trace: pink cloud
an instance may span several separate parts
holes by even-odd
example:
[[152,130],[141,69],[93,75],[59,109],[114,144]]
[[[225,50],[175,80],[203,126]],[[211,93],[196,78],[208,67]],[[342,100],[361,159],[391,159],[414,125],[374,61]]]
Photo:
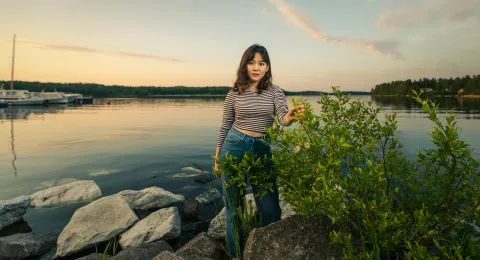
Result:
[[285,19],[292,23],[299,28],[303,30],[314,39],[323,42],[327,42],[337,44],[342,44],[361,49],[365,51],[387,55],[388,55],[396,59],[400,59],[404,57],[398,50],[397,52],[398,42],[393,41],[379,40],[351,39],[344,37],[337,37],[328,35],[316,27],[314,23],[310,21],[308,17],[295,10],[282,0],[268,0],[272,5],[276,7],[277,11],[283,15]]

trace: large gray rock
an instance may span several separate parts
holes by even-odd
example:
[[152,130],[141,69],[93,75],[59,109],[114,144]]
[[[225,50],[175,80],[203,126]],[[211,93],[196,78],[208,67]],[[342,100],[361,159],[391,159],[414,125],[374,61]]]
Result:
[[31,195],[31,206],[40,208],[41,207],[53,207],[71,203],[75,202],[86,201],[90,201],[95,199],[101,196],[101,191],[97,184],[92,180],[82,180],[68,183],[63,185],[52,187],[48,189],[37,192]]
[[156,241],[162,239],[166,240],[178,237],[181,232],[181,221],[178,210],[176,207],[167,208],[161,209],[149,215],[149,216],[135,224],[131,229],[121,235],[119,242],[122,248],[134,247]]
[[22,233],[0,238],[0,259],[4,260],[17,259],[23,259],[36,256],[40,256],[46,253],[51,249],[55,247],[55,244],[59,233]]
[[138,221],[138,218],[123,197],[118,195],[113,195],[102,198],[76,210],[71,219],[60,235],[57,242],[57,251],[55,257],[63,257],[91,247],[96,243],[104,242],[109,240],[115,236],[121,233]]
[[222,239],[226,237],[226,208],[224,207],[220,212],[210,223],[207,233],[209,236],[215,239]]
[[158,187],[152,187],[137,191],[131,190],[127,190],[117,193],[123,196],[128,203],[132,209],[138,210],[142,210],[157,209],[167,207],[179,202],[183,202],[186,198],[182,195],[177,195]]
[[222,195],[218,189],[214,188],[214,189],[206,191],[197,196],[196,199],[198,201],[202,204],[206,204],[211,202],[222,197]]
[[173,253],[168,251],[165,251],[161,253],[151,260],[213,260],[215,259],[200,256],[184,255],[177,255]]
[[190,241],[181,248],[176,251],[176,255],[185,256],[185,255],[196,256],[207,257],[217,259],[220,257],[220,253],[222,249],[222,247],[217,241],[210,237],[204,232],[198,234],[195,238]]
[[319,259],[340,259],[343,255],[342,248],[332,245],[329,236],[331,225],[331,221],[325,217],[319,217],[311,218],[295,215],[264,227],[252,230],[246,243],[246,247],[244,251],[244,260],[262,259],[269,260],[279,260],[286,259],[290,260]]
[[167,242],[163,241],[159,241],[152,243],[148,244],[137,247],[129,247],[123,250],[114,256],[111,260],[144,260],[151,259],[161,253],[165,251],[169,252],[173,252],[172,248]]
[[30,203],[30,196],[22,196],[13,199],[0,201],[0,230],[7,226],[12,224],[22,219],[28,208]]

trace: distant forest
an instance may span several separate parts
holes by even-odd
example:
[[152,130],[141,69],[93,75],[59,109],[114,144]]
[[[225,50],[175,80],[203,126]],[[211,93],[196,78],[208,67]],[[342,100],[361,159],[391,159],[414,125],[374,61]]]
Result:
[[460,78],[461,77],[451,78],[434,78],[430,79],[426,78],[418,80],[393,81],[389,83],[384,83],[376,85],[371,91],[371,95],[407,95],[412,94],[412,89],[418,92],[421,90],[434,94],[443,96],[444,95],[457,95],[459,90],[463,89],[463,95],[480,95],[480,75],[472,76],[467,75],[467,76]]
[[[179,96],[215,96],[224,97],[231,87],[225,86],[189,87],[180,86],[172,87],[163,87],[143,86],[133,87],[129,86],[111,85],[109,86],[100,84],[88,83],[62,83],[14,81],[14,89],[23,89],[32,92],[39,92],[43,89],[48,92],[55,91],[69,93],[79,93],[88,96],[90,95],[97,98],[146,97]],[[284,90],[285,94],[289,96],[296,95],[301,95],[305,96],[314,95],[318,95],[323,92],[317,91],[301,91],[297,92]],[[349,93],[353,95],[368,95],[369,92],[346,91],[345,93]],[[6,89],[10,89],[10,81],[0,81],[0,84]]]

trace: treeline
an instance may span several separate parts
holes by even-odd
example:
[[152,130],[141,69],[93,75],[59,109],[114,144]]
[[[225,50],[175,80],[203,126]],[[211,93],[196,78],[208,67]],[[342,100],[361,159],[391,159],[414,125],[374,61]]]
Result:
[[[169,87],[140,86],[136,87],[116,85],[106,85],[91,83],[63,83],[41,82],[14,81],[14,89],[24,89],[33,92],[39,92],[43,89],[48,92],[54,91],[70,93],[79,93],[88,96],[90,95],[97,98],[130,97],[143,97],[180,96],[189,96],[193,95],[202,96],[225,96],[231,87],[225,86],[188,87],[181,86]],[[285,91],[285,95],[302,95],[306,96],[311,95],[318,95],[322,92],[316,91]],[[6,89],[10,88],[10,81],[0,81],[0,84]],[[353,95],[358,94],[370,94],[367,92],[347,92]]]
[[474,94],[480,94],[480,75],[476,75],[470,76],[461,77],[451,78],[433,78],[431,79],[425,78],[418,80],[393,81],[389,83],[384,83],[376,85],[371,91],[371,95],[408,95],[412,93],[412,89],[418,92],[421,90],[438,95],[457,95],[463,88],[463,95]]

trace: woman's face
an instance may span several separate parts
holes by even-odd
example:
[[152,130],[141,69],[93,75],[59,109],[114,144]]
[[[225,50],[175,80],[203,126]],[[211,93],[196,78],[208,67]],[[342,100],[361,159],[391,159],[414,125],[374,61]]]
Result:
[[263,61],[262,57],[259,53],[255,53],[253,60],[249,61],[247,64],[247,72],[249,79],[251,83],[259,82],[265,75],[269,68],[267,64]]

